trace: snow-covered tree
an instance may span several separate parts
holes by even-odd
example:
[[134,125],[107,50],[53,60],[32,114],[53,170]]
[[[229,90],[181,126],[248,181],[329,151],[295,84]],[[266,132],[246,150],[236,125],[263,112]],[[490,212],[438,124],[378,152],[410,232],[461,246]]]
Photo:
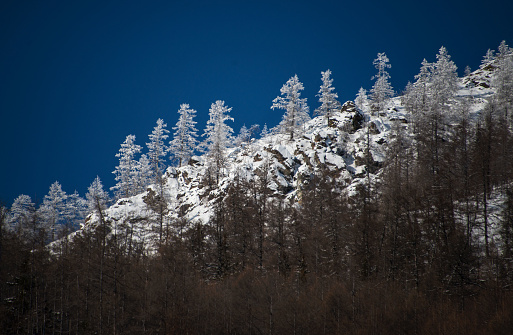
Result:
[[225,150],[232,142],[233,129],[225,123],[228,121],[234,121],[234,119],[227,114],[233,109],[226,106],[224,101],[219,100],[212,104],[209,113],[209,119],[203,135],[206,139],[202,144],[202,146],[207,152],[209,158],[215,169],[216,179],[218,181],[223,169],[225,166]]
[[356,107],[362,111],[363,112],[365,107],[368,103],[367,91],[361,87],[360,88],[356,96],[355,103]]
[[488,64],[494,61],[495,57],[495,51],[490,49],[488,49],[481,62],[482,66],[486,66]]
[[267,124],[264,124],[264,125],[260,133],[260,137],[263,138],[267,137],[270,133],[269,128],[268,130]]
[[401,97],[401,102],[407,111],[411,112],[414,110],[415,104],[415,89],[413,84],[409,81],[408,82],[405,88]]
[[419,74],[415,75],[416,83],[415,81],[415,86],[420,87],[422,92],[425,94],[427,94],[428,85],[430,84],[432,79],[434,67],[432,63],[429,63],[425,58],[421,63],[421,67],[419,71]]
[[189,104],[181,104],[178,112],[180,115],[175,127],[173,127],[174,133],[173,139],[169,144],[169,150],[171,155],[177,160],[179,166],[188,162],[193,155],[198,141],[197,129],[195,128],[196,122],[194,119],[196,115],[196,110],[190,108]]
[[509,56],[510,56],[513,51],[508,45],[507,45],[505,40],[502,40],[498,48],[498,52],[496,56],[497,59],[501,60]]
[[513,117],[512,113],[513,105],[513,50],[507,45],[505,41],[502,41],[499,47],[499,51],[496,57],[498,65],[492,84],[497,90],[496,98],[498,105],[501,109],[505,119],[509,121]]
[[431,92],[435,109],[443,109],[454,96],[458,88],[458,82],[457,67],[452,60],[445,47],[442,46],[439,51],[436,57],[437,58],[437,62],[433,64],[433,72],[431,80]]
[[250,139],[255,137],[260,131],[260,125],[258,124],[253,124],[248,130]]
[[76,190],[73,194],[69,194],[67,198],[65,211],[64,216],[67,232],[73,231],[80,227],[80,223],[82,222],[85,217],[87,210],[87,203],[85,199],[81,197]]
[[114,173],[117,184],[110,189],[114,191],[116,199],[132,196],[136,194],[137,190],[138,163],[135,159],[135,155],[141,152],[141,146],[135,144],[135,135],[128,135],[122,144],[120,149],[116,156],[119,157],[119,164],[115,169]]
[[336,112],[340,110],[341,106],[340,102],[338,100],[338,93],[334,92],[335,88],[332,86],[333,80],[331,77],[331,71],[328,69],[327,71],[321,72],[322,80],[322,84],[320,87],[319,93],[317,95],[321,104],[321,106],[315,110],[316,114],[323,116],[327,119],[328,127],[330,124],[330,119]]
[[251,134],[248,128],[244,125],[243,125],[240,130],[235,140],[235,142],[237,146],[241,146],[244,144],[249,142],[251,137]]
[[104,189],[103,183],[102,182],[98,175],[88,188],[86,195],[87,206],[89,213],[96,213],[101,215],[101,213],[107,206],[109,199],[108,193]]
[[149,136],[150,142],[146,143],[148,150],[148,158],[150,162],[153,180],[155,183],[160,185],[162,182],[162,176],[164,172],[165,168],[165,157],[167,153],[168,149],[164,142],[168,137],[167,133],[170,132],[166,129],[167,125],[160,117],[157,121],[157,124],[154,128],[152,132]]
[[20,194],[14,201],[11,207],[10,212],[10,225],[13,230],[18,234],[24,238],[31,237],[35,235],[35,230],[33,226],[33,219],[35,211],[35,207],[29,195]]
[[150,183],[151,185],[152,178],[152,174],[150,162],[147,155],[146,154],[142,154],[138,162],[137,177],[137,193],[143,192]]
[[300,130],[300,126],[309,120],[310,120],[309,111],[306,98],[300,98],[301,92],[304,88],[303,84],[299,80],[297,74],[286,82],[281,89],[281,95],[274,99],[271,108],[272,110],[276,108],[285,110],[282,120],[279,125],[280,132],[290,134],[290,139],[294,139],[294,134]]
[[410,112],[417,114],[420,112],[425,112],[429,109],[430,103],[429,97],[431,92],[429,91],[432,79],[434,66],[425,59],[423,59],[419,73],[414,77],[416,80],[414,84],[407,90],[405,90],[405,94],[407,95],[406,100],[409,102],[408,107]]
[[66,211],[66,201],[68,197],[65,191],[63,191],[60,183],[57,181],[50,186],[49,192],[44,198],[43,202],[38,210],[43,220],[45,229],[50,232],[51,241],[54,241],[57,233],[59,229],[58,225],[63,224],[64,215]]
[[389,72],[388,74],[387,69],[391,67],[389,60],[385,53],[378,53],[377,58],[373,62],[373,64],[378,71],[376,75],[371,78],[371,80],[376,80],[370,92],[371,96],[373,110],[381,111],[385,110],[391,97],[394,95],[394,91],[389,81],[390,77]]

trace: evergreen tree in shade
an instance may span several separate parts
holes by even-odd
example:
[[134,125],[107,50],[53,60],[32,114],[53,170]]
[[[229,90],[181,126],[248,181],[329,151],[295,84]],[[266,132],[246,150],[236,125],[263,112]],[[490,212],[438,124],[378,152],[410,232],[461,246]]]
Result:
[[206,149],[208,157],[212,164],[215,171],[216,180],[218,181],[226,162],[225,151],[226,148],[231,145],[232,139],[233,129],[226,124],[227,121],[233,121],[234,119],[227,114],[233,109],[226,106],[224,101],[219,100],[212,104],[209,113],[209,119],[203,135],[207,139],[202,143],[202,147]]
[[180,116],[178,121],[173,129],[175,130],[173,139],[169,144],[169,150],[171,155],[178,161],[178,165],[181,166],[187,163],[193,155],[198,141],[197,129],[195,128],[196,122],[194,119],[196,115],[196,110],[190,108],[189,104],[181,104],[178,112]]
[[368,103],[367,91],[361,87],[360,88],[356,96],[355,103],[356,107],[362,111],[363,112],[365,107]]
[[85,199],[81,197],[76,190],[73,194],[69,194],[67,198],[65,211],[64,216],[66,227],[66,233],[69,233],[79,228],[81,223],[85,217],[87,213],[87,203]]
[[141,152],[141,146],[135,144],[135,135],[128,135],[122,144],[120,149],[116,156],[119,157],[119,164],[115,169],[114,173],[117,184],[110,189],[114,191],[117,200],[124,197],[129,197],[137,193],[137,186],[138,164],[135,159],[135,155]]
[[405,108],[406,110],[410,112],[413,110],[415,102],[414,97],[414,86],[409,80],[405,88],[401,97],[401,103]]
[[109,199],[108,193],[104,189],[104,187],[98,175],[88,188],[88,192],[86,194],[86,199],[88,211],[90,213],[98,213],[106,208],[108,203]]
[[309,111],[306,98],[300,98],[301,92],[304,88],[303,84],[299,80],[297,74],[286,82],[281,89],[281,95],[274,99],[271,109],[275,109],[276,108],[285,110],[282,120],[279,125],[279,128],[282,133],[290,134],[290,140],[294,138],[295,133],[298,133],[301,125],[310,120]]
[[373,62],[373,64],[378,71],[376,75],[371,78],[375,83],[371,90],[371,94],[372,106],[373,110],[384,111],[386,108],[390,99],[394,94],[393,89],[389,81],[390,77],[389,72],[388,74],[387,69],[391,67],[389,60],[385,53],[378,53],[377,58]]
[[150,142],[146,144],[149,150],[148,154],[148,158],[150,162],[151,170],[154,183],[161,185],[162,183],[162,176],[164,172],[165,168],[165,157],[168,151],[167,146],[163,143],[168,137],[167,133],[170,132],[166,129],[167,125],[160,117],[157,121],[157,126],[155,126],[152,132],[149,136]]
[[327,125],[330,126],[330,119],[336,112],[340,110],[341,106],[340,102],[338,100],[338,93],[334,92],[335,88],[332,86],[333,80],[331,77],[331,71],[328,69],[327,71],[321,72],[322,80],[322,84],[320,87],[319,93],[317,95],[321,104],[321,106],[315,110],[316,114],[323,116],[327,119]]
[[17,234],[23,238],[33,237],[36,233],[34,227],[31,226],[33,220],[33,216],[35,211],[35,206],[31,199],[31,197],[27,195],[21,194],[14,201],[11,207],[10,212],[10,226]]
[[57,181],[50,186],[49,192],[44,198],[43,202],[39,208],[40,214],[44,222],[44,228],[51,233],[50,234],[51,241],[54,241],[58,232],[58,225],[62,224],[63,219],[66,211],[66,201],[68,197],[66,193],[62,189],[61,184]]
[[497,90],[496,100],[501,111],[504,116],[504,119],[510,122],[512,117],[513,101],[513,50],[507,45],[505,41],[502,41],[499,47],[499,51],[496,57],[498,65],[492,84]]

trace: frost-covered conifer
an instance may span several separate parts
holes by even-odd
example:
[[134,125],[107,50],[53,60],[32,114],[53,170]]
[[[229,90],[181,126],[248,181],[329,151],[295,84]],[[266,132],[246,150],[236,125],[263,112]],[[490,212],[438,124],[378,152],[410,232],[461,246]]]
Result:
[[150,183],[151,185],[152,175],[152,174],[150,162],[146,154],[142,154],[138,162],[137,177],[137,193],[143,192]]
[[260,125],[258,124],[253,124],[248,130],[250,139],[256,137],[254,136],[260,132]]
[[371,78],[375,83],[370,91],[371,95],[372,104],[373,110],[381,111],[385,110],[391,97],[394,95],[394,91],[389,81],[390,76],[386,69],[391,68],[391,65],[389,64],[389,60],[385,53],[378,53],[377,58],[373,62],[373,64],[378,71],[376,75]]
[[64,215],[65,222],[68,232],[70,232],[77,229],[87,213],[87,203],[85,199],[81,197],[76,190],[73,194],[68,195],[66,203],[66,207]]
[[401,102],[407,111],[412,112],[415,110],[415,103],[416,105],[415,96],[415,88],[413,84],[409,81],[408,82],[401,97]]
[[188,162],[193,155],[198,141],[197,129],[195,128],[196,122],[194,118],[196,115],[196,110],[190,108],[189,104],[181,104],[178,112],[180,115],[177,123],[173,130],[175,130],[173,139],[169,144],[169,150],[171,155],[177,160],[179,166]]
[[269,128],[268,130],[267,124],[264,124],[264,125],[261,131],[260,136],[262,138],[263,138],[267,137],[270,133]]
[[281,89],[281,95],[274,99],[271,109],[275,109],[276,108],[285,110],[282,120],[279,125],[280,132],[290,134],[290,139],[294,139],[294,134],[298,132],[301,125],[310,120],[309,111],[306,98],[300,98],[301,92],[304,88],[303,84],[299,80],[297,74],[286,82]]
[[58,231],[58,225],[64,223],[62,222],[66,209],[66,201],[68,197],[66,193],[62,189],[61,184],[57,181],[50,186],[49,192],[44,198],[43,202],[38,210],[43,220],[45,229],[50,232],[51,241],[55,240],[56,234]]
[[340,110],[341,106],[340,102],[338,100],[338,94],[334,91],[335,89],[332,85],[334,80],[330,77],[332,72],[328,69],[327,71],[321,72],[322,80],[322,84],[320,87],[319,93],[317,95],[321,104],[321,106],[315,110],[316,114],[324,116],[327,120],[328,127],[330,124],[330,119],[336,112]]
[[431,80],[432,84],[431,90],[433,98],[434,109],[442,109],[454,96],[458,88],[458,82],[457,67],[452,60],[445,47],[442,46],[439,51],[436,57],[437,58],[437,62],[433,64],[433,72]]
[[117,199],[134,195],[137,193],[138,163],[135,159],[135,155],[141,152],[141,146],[135,144],[135,135],[128,135],[122,144],[120,149],[116,156],[119,157],[119,164],[115,169],[114,173],[117,184],[111,188],[114,192]]
[[413,109],[411,112],[423,111],[427,111],[429,107],[429,89],[431,84],[433,73],[434,66],[425,59],[423,59],[419,73],[414,77],[416,80],[411,91],[409,92],[412,96],[411,98]]
[[369,103],[368,102],[367,91],[361,87],[360,88],[356,96],[355,103],[356,107],[362,111],[364,111],[365,106]]
[[88,188],[88,192],[86,194],[87,207],[89,212],[91,213],[95,212],[98,213],[106,208],[109,198],[108,193],[104,189],[103,184],[98,175]]
[[490,63],[494,61],[495,57],[495,53],[494,50],[488,49],[481,62],[482,66],[485,66]]
[[170,132],[166,129],[167,125],[160,117],[157,121],[157,124],[154,128],[152,132],[149,136],[150,142],[146,143],[148,150],[148,158],[150,163],[153,180],[155,183],[160,185],[162,181],[161,179],[165,168],[165,157],[167,153],[168,149],[164,142],[168,137],[167,133]]
[[207,152],[209,158],[215,169],[216,176],[217,182],[221,173],[221,172],[225,165],[225,149],[232,144],[233,129],[225,123],[228,121],[234,121],[234,119],[227,114],[233,109],[226,106],[224,101],[219,100],[212,104],[209,113],[209,119],[203,135],[206,139],[202,144],[202,146]]
[[502,40],[498,48],[498,52],[496,56],[497,59],[501,60],[507,57],[512,53],[512,49],[507,45],[505,40]]
[[235,140],[237,146],[241,146],[244,144],[249,142],[251,137],[251,134],[247,127],[244,124],[241,128],[237,137]]
[[14,201],[11,207],[10,214],[10,226],[16,233],[25,238],[29,237],[34,236],[35,233],[32,226],[32,222],[35,211],[34,204],[31,199],[28,195],[20,194]]
[[492,85],[497,89],[496,99],[499,107],[502,111],[506,119],[510,119],[513,117],[512,113],[513,107],[513,50],[507,45],[505,41],[502,41],[499,47],[499,52],[496,57],[498,65]]

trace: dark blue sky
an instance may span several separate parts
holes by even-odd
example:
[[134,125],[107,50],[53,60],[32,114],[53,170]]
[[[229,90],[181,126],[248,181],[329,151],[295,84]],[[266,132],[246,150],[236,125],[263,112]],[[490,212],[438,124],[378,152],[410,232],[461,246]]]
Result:
[[397,1],[230,1],[50,1],[7,0],[0,2],[0,198],[8,206],[19,193],[41,200],[56,179],[67,193],[77,190],[83,197],[97,174],[108,188],[114,184],[113,170],[117,163],[115,155],[128,133],[136,135],[138,144],[144,146],[158,118],[163,118],[170,128],[175,125],[180,103],[188,103],[198,111],[198,129],[203,132],[211,102],[220,99],[232,108],[233,128],[237,132],[243,124],[268,124],[271,128],[279,122],[283,111],[269,110],[282,85],[295,73],[303,83],[311,110],[318,107],[316,95],[320,85],[320,72],[329,68],[333,71],[334,84],[342,102],[353,98],[361,85],[368,90],[372,85],[371,77],[375,71],[371,63],[378,52],[386,52],[391,62],[391,83],[400,92],[418,71],[423,58],[433,62],[440,46],[445,45],[461,72],[468,65],[475,69],[488,48],[496,49],[502,39],[513,45],[513,4],[509,1],[430,1],[425,3]]

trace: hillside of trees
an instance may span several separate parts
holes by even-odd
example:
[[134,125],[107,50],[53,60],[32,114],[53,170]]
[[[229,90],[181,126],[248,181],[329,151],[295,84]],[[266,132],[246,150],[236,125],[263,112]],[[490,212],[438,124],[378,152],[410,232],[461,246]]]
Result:
[[354,102],[339,103],[329,69],[322,73],[319,103],[312,116],[297,75],[286,81],[270,108],[284,110],[282,122],[274,128],[243,127],[236,137],[229,125],[231,108],[219,100],[212,104],[203,137],[197,135],[195,112],[187,103],[180,106],[179,119],[171,133],[159,118],[143,153],[134,136],[129,134],[119,150],[112,197],[97,177],[84,197],[66,194],[57,181],[37,207],[27,195],[20,195],[9,209],[0,205],[0,333],[11,334],[511,334],[513,330],[513,60],[513,50],[503,41],[496,52],[488,50],[479,69],[458,79],[456,66],[443,46],[432,63],[424,60],[416,77],[397,97],[390,83],[389,58],[381,52],[375,60],[374,86],[368,92],[361,87]]

